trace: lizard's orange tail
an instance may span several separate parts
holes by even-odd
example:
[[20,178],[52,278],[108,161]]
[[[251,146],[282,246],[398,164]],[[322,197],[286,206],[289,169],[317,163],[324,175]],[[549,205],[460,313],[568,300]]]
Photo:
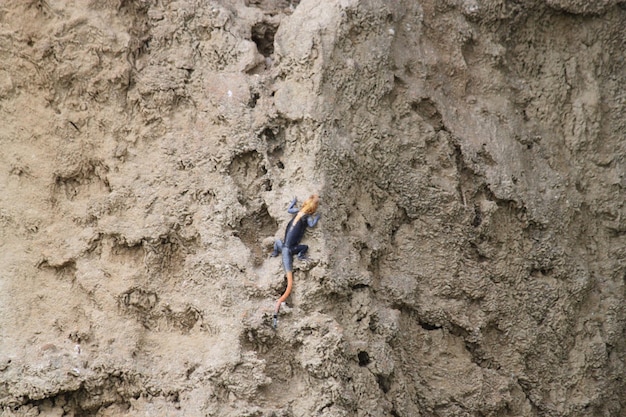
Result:
[[281,304],[286,300],[290,293],[292,288],[293,282],[293,272],[288,270],[287,275],[287,287],[284,293],[278,300],[276,304],[275,309],[273,316],[273,328],[275,329],[277,328],[278,314]]

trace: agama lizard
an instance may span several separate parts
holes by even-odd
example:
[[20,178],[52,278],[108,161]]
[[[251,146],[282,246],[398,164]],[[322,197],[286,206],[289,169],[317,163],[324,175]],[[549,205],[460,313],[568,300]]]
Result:
[[288,212],[295,215],[288,224],[286,228],[284,242],[277,238],[274,244],[274,249],[270,256],[275,257],[282,252],[282,258],[283,266],[287,276],[287,288],[276,304],[273,316],[273,327],[277,328],[278,313],[282,303],[286,300],[291,291],[293,283],[293,277],[292,258],[295,253],[299,259],[305,259],[305,255],[308,249],[307,245],[300,244],[302,238],[307,227],[314,227],[320,219],[320,215],[313,216],[317,210],[319,203],[319,195],[313,194],[304,202],[301,209],[296,209],[297,198],[294,197],[288,208]]

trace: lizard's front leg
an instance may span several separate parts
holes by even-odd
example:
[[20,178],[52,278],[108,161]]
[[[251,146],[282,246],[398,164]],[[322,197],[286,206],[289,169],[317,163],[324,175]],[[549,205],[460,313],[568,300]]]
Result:
[[317,216],[313,217],[308,217],[307,220],[307,225],[312,228],[313,227],[317,224],[320,219],[321,215],[318,214]]
[[298,213],[299,209],[296,207],[295,206],[297,202],[297,197],[294,197],[291,201],[289,206],[288,207],[287,211],[291,214],[295,214]]

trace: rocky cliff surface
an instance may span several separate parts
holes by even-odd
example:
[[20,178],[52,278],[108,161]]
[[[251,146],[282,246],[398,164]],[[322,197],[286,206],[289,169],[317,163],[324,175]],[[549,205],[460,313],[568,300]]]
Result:
[[[622,1],[538,0],[301,0],[176,1],[140,0],[6,0],[0,4],[0,405],[5,416],[616,416],[625,414],[626,146],[626,61],[626,6]],[[268,259],[267,243],[281,234],[289,217],[285,208],[294,195],[303,200],[310,192],[320,192],[322,221],[305,236],[311,259],[296,263],[295,286],[275,332],[270,326],[271,309],[286,285],[279,259]]]

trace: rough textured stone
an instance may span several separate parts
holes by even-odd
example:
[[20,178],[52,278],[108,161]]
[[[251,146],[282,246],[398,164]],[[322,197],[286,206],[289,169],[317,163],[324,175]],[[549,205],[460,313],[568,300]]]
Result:
[[[313,416],[616,416],[624,414],[626,231],[625,89],[626,11],[620,1],[408,1],[358,0],[132,1],[8,0],[0,4],[0,185],[0,407],[6,416]],[[293,195],[301,198],[320,192],[322,221],[305,236],[311,260],[295,262],[295,288],[281,313],[279,330],[271,329],[271,310],[285,283],[279,259],[267,257],[271,238],[280,236],[289,217],[285,210]]]

